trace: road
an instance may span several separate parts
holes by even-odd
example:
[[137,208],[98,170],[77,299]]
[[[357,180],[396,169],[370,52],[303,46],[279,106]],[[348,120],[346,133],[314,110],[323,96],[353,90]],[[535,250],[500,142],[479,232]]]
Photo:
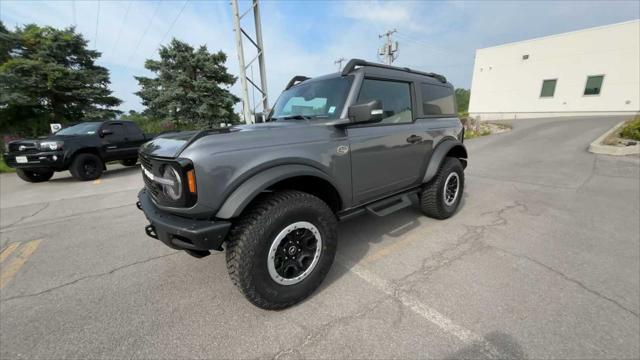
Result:
[[63,172],[46,184],[26,184],[10,174],[0,176],[1,247],[7,249],[0,259],[3,274],[0,295],[0,358],[462,358],[640,358],[640,157],[610,157],[586,152],[589,143],[620,120],[616,117],[592,118],[518,120],[512,132],[468,141],[470,160],[463,203],[457,216],[443,222],[425,218],[413,207],[382,218],[366,215],[340,224],[338,257],[326,281],[312,297],[291,309],[276,312],[257,309],[244,300],[228,279],[222,252],[200,260],[170,249],[144,235],[145,216],[134,206],[135,196],[142,183],[138,168],[116,168],[96,182],[76,182]]

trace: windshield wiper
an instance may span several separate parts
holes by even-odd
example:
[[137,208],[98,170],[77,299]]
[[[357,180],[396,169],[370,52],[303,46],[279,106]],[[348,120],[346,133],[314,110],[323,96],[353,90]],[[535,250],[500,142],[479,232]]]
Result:
[[288,120],[308,120],[312,119],[312,117],[298,114],[298,115],[285,116],[285,117],[279,118],[277,119]]

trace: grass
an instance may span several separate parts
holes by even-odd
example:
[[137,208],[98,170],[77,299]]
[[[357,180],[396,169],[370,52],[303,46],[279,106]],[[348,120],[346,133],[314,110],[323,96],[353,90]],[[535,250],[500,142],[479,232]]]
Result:
[[465,130],[464,137],[466,139],[472,139],[477,137],[489,135],[491,134],[491,130],[485,127],[482,127],[480,131],[478,133],[477,131],[468,129],[469,130]]
[[6,164],[4,161],[2,154],[0,154],[0,173],[6,173],[15,172],[15,169],[8,166]]

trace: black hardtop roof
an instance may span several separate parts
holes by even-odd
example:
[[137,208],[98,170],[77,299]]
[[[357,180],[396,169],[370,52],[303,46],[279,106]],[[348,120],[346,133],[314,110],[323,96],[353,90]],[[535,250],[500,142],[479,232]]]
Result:
[[376,63],[370,62],[360,59],[351,59],[343,69],[341,73],[343,76],[348,74],[355,70],[357,66],[358,67],[367,67],[374,68],[382,70],[386,70],[397,71],[417,75],[426,76],[437,80],[443,83],[447,83],[446,77],[442,75],[430,72],[424,72],[408,68],[409,67],[398,67]]

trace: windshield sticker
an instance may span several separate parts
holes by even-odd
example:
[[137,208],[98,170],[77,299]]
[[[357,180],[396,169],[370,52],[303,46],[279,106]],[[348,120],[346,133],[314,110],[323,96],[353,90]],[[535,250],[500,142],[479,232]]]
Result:
[[328,111],[329,114],[333,114],[335,112],[336,108],[335,106],[331,106]]

